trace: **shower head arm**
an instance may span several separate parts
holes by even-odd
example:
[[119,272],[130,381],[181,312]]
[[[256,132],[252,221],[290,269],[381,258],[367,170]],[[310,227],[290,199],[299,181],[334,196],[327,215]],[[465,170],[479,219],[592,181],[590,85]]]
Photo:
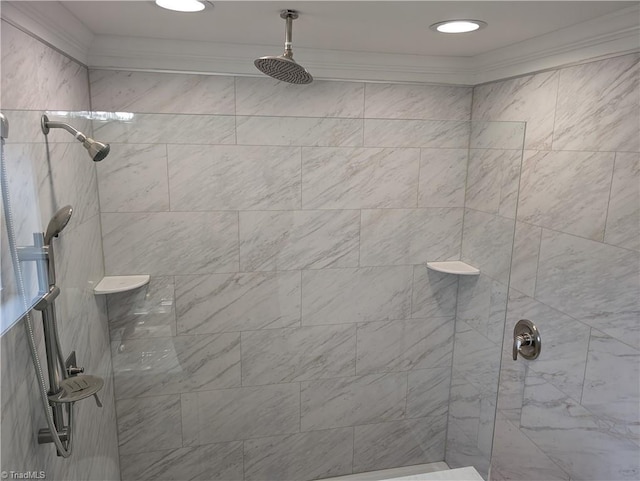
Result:
[[281,18],[285,19],[285,37],[284,52],[283,56],[289,58],[293,58],[292,43],[292,28],[293,20],[298,18],[298,12],[291,10],[284,10],[280,13]]
[[46,115],[43,115],[41,121],[41,125],[43,133],[47,136],[51,128],[60,128],[65,130],[72,134],[78,141],[83,142],[87,139],[87,136],[69,124],[57,121],[50,121]]

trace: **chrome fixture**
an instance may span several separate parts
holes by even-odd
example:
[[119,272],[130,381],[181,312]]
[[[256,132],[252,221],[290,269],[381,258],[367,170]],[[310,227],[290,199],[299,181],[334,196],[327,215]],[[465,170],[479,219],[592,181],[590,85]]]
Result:
[[533,322],[526,319],[518,321],[514,328],[513,353],[512,352],[513,360],[517,360],[518,354],[520,354],[524,359],[531,360],[537,359],[541,351],[541,337],[537,328]]
[[254,61],[254,65],[261,71],[269,76],[285,82],[296,84],[307,84],[312,82],[313,78],[305,68],[300,65],[293,59],[292,42],[292,26],[293,20],[298,18],[298,12],[294,10],[281,10],[280,17],[286,21],[284,54],[279,56],[267,56],[258,58]]
[[110,145],[95,140],[87,136],[70,125],[62,122],[50,121],[46,115],[43,115],[41,119],[41,126],[42,132],[47,136],[51,128],[61,128],[71,133],[78,141],[82,143],[85,149],[87,149],[92,160],[96,162],[103,160],[109,153],[110,149]]
[[[94,376],[79,375],[85,369],[76,367],[75,352],[66,363],[63,359],[57,326],[55,300],[60,295],[60,289],[56,286],[52,240],[67,226],[73,211],[72,206],[65,206],[57,212],[50,221],[45,232],[33,233],[34,244],[30,246],[17,246],[13,215],[9,193],[9,183],[4,152],[5,140],[8,135],[8,121],[0,112],[0,181],[9,249],[19,297],[21,301],[24,314],[22,318],[38,383],[38,392],[44,411],[47,427],[39,430],[38,443],[53,443],[56,447],[58,456],[68,458],[72,452],[74,418],[73,405],[77,401],[93,395],[99,407],[102,407],[96,393],[103,387],[103,380]],[[27,300],[22,264],[27,261],[35,261],[39,291],[36,301]],[[34,309],[42,312],[44,341],[47,363],[48,386],[39,356],[32,315]],[[64,128],[75,134],[78,139],[82,136],[84,141],[95,142],[69,126]],[[42,124],[44,129],[48,120],[43,116]],[[66,404],[66,423],[63,409]]]

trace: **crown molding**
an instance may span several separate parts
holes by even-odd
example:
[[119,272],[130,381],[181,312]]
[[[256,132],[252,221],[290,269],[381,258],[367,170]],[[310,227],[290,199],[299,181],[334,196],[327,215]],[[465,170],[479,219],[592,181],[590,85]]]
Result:
[[82,64],[87,65],[89,60],[89,49],[94,37],[93,33],[68,10],[61,4],[57,2],[2,1],[0,5],[0,15],[2,19],[37,38],[52,47]]
[[[318,79],[389,82],[405,82],[474,85],[579,63],[640,51],[640,6],[636,5],[601,17],[473,57],[429,56],[296,48],[296,58]],[[58,2],[38,2],[36,6],[30,2],[2,2],[2,17],[91,68],[100,69],[163,71],[220,75],[262,76],[253,65],[253,60],[270,52],[280,52],[281,46],[229,44],[132,37],[94,35],[68,10]]]

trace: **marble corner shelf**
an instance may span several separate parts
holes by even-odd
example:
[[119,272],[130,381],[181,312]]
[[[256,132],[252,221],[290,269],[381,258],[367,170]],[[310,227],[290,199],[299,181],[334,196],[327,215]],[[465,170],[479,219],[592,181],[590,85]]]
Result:
[[441,262],[427,262],[427,268],[436,271],[449,274],[471,276],[476,276],[480,274],[480,270],[461,261],[443,261]]
[[104,295],[123,292],[136,289],[149,283],[150,279],[150,275],[132,275],[128,276],[109,276],[105,277],[94,287],[94,295]]

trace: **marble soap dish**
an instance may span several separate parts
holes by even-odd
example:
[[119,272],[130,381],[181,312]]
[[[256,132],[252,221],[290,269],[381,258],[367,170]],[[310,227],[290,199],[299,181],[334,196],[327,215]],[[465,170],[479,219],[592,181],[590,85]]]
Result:
[[427,262],[427,268],[439,272],[457,275],[476,276],[480,274],[480,270],[461,261],[443,261],[441,262]]
[[149,283],[150,279],[150,275],[132,275],[128,276],[109,276],[105,277],[94,287],[94,295],[103,295],[123,292],[136,289]]

